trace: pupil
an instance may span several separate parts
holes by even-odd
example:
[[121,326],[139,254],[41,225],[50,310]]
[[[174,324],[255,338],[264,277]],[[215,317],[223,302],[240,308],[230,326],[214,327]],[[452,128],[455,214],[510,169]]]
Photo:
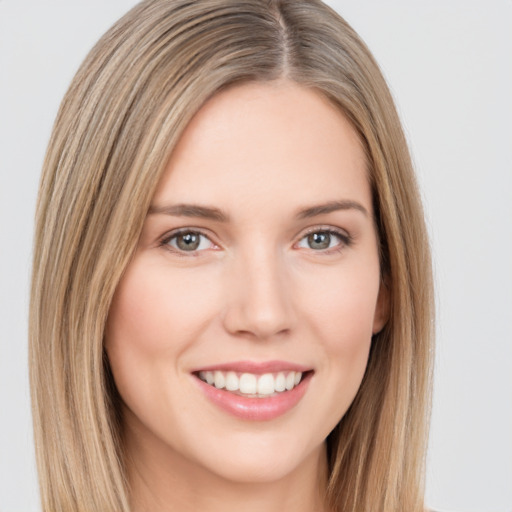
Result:
[[185,251],[190,251],[194,250],[198,248],[200,242],[200,238],[198,234],[194,233],[188,233],[178,236],[177,243],[179,248]]
[[314,233],[308,236],[308,242],[309,246],[313,249],[325,249],[329,247],[330,243],[330,234],[325,232],[317,232],[319,233]]

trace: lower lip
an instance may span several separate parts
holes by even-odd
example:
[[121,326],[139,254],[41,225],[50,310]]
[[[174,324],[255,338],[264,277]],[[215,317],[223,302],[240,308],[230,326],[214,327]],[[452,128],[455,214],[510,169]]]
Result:
[[222,389],[218,389],[213,386],[206,383],[195,376],[194,377],[206,397],[216,405],[225,411],[241,419],[252,421],[268,421],[276,418],[284,414],[293,408],[301,399],[305,393],[312,376],[312,372],[308,372],[303,378],[300,383],[291,390],[282,392],[274,396],[266,398],[249,398],[237,395]]

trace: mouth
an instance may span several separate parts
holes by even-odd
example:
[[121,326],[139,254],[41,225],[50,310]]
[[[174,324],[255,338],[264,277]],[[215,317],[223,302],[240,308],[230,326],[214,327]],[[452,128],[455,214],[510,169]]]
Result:
[[196,372],[195,374],[200,380],[217,389],[222,389],[236,395],[251,398],[267,398],[276,396],[287,391],[291,391],[300,384],[303,379],[310,371],[283,371],[272,373],[256,374],[256,373],[214,370]]
[[283,415],[292,409],[299,403],[306,392],[315,370],[298,365],[276,362],[262,363],[240,362],[199,369],[191,372],[204,396],[212,403],[221,409],[243,420],[256,421],[262,421],[271,420]]

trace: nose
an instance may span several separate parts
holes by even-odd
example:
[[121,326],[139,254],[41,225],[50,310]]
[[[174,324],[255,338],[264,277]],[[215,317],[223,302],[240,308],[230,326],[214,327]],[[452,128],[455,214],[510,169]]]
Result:
[[229,281],[231,285],[226,292],[227,298],[223,321],[227,331],[235,335],[243,335],[262,340],[289,333],[293,329],[295,322],[295,317],[289,278],[283,259],[268,249],[264,249],[241,256],[234,261]]

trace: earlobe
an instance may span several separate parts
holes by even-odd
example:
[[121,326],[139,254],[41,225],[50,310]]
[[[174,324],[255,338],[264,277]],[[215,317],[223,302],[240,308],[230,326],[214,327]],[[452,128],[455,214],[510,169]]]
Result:
[[372,332],[373,335],[378,334],[384,327],[389,320],[390,308],[390,292],[388,284],[386,279],[382,279],[380,285],[375,311]]

